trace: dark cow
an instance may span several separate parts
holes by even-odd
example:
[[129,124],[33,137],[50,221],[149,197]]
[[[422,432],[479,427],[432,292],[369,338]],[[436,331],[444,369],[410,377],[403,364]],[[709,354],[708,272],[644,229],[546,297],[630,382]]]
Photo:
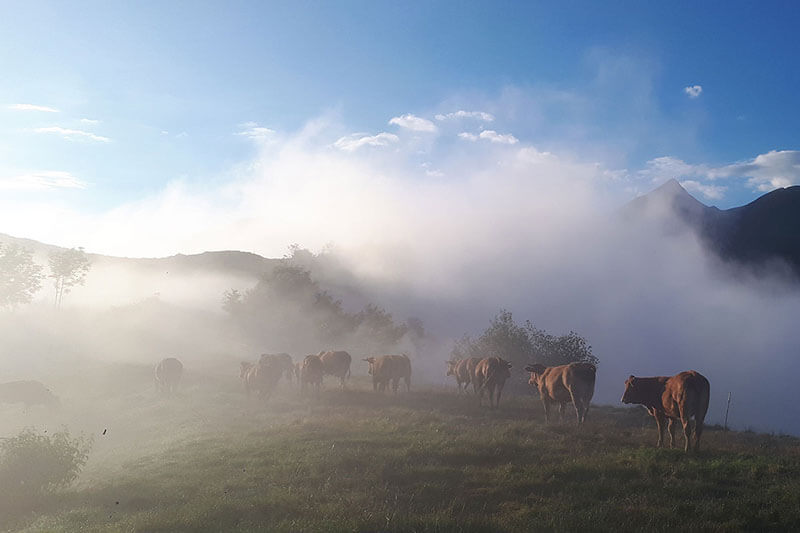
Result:
[[479,406],[482,402],[484,391],[488,390],[490,402],[490,408],[494,409],[499,406],[500,398],[505,382],[510,376],[511,363],[499,357],[489,357],[481,360],[476,365],[473,377],[473,385],[477,386],[479,395]]
[[710,394],[709,380],[694,370],[682,372],[672,377],[636,377],[632,375],[625,381],[625,391],[621,400],[625,404],[642,404],[656,420],[658,432],[657,446],[662,447],[664,423],[667,419],[670,438],[670,448],[674,443],[675,421],[679,419],[683,427],[685,439],[685,452],[691,449],[690,440],[692,429],[689,419],[694,418],[695,451],[699,450],[699,444],[703,429],[704,419],[708,409]]
[[407,392],[410,392],[411,366],[410,360],[407,355],[388,355],[369,357],[362,360],[369,362],[369,373],[373,379],[373,391],[385,391],[386,386],[391,380],[393,390],[395,394],[397,393],[400,379],[405,381]]
[[340,388],[345,389],[345,379],[350,377],[351,355],[345,351],[321,351],[318,355],[322,362],[324,375],[332,375],[340,378]]
[[305,392],[308,385],[314,386],[316,396],[319,396],[320,388],[322,384],[323,376],[323,364],[319,355],[307,355],[303,361],[300,371],[300,380],[302,392]]
[[579,424],[584,422],[594,391],[596,372],[596,368],[593,364],[582,362],[569,363],[571,364],[552,367],[546,367],[540,364],[526,365],[525,370],[531,373],[529,384],[536,386],[544,406],[546,421],[550,421],[550,408],[553,403],[560,403],[560,416],[563,420],[566,404],[571,401],[576,409],[577,420]]
[[294,363],[290,354],[284,353],[279,353],[275,354],[260,354],[259,362],[270,360],[275,360],[281,370],[282,375],[291,383],[294,375]]
[[252,392],[257,392],[261,398],[268,399],[271,395],[284,372],[283,366],[278,360],[267,358],[256,363],[246,362],[240,363],[240,377],[244,384],[246,395],[249,398]]
[[183,372],[183,364],[176,358],[172,357],[168,357],[163,359],[156,365],[154,375],[154,382],[156,391],[165,394],[170,394],[175,393]]
[[42,405],[52,407],[60,406],[60,400],[44,385],[37,381],[14,381],[0,384],[0,403],[20,403],[24,404],[26,408],[35,405]]

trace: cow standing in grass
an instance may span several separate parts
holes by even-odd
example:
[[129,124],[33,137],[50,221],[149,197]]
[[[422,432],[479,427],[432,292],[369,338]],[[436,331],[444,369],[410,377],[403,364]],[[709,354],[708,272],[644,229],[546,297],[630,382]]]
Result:
[[314,387],[315,392],[315,396],[319,396],[323,378],[323,363],[318,355],[307,355],[303,361],[300,371],[300,378],[301,390],[304,394],[309,385]]
[[244,362],[240,363],[240,376],[244,385],[247,398],[250,398],[252,392],[257,392],[260,398],[268,399],[273,392],[284,371],[283,365],[277,360],[270,358],[260,359],[258,363]]
[[284,376],[291,383],[295,373],[294,364],[291,355],[284,353],[280,353],[276,354],[261,354],[258,362],[269,360],[273,360],[281,370],[281,375]]
[[369,357],[362,360],[369,362],[369,373],[373,379],[373,390],[384,392],[388,383],[391,381],[393,392],[397,394],[400,380],[403,379],[405,383],[407,392],[410,392],[411,368],[411,362],[407,355],[388,355]]
[[470,362],[472,362],[473,368],[481,360],[477,358],[470,358],[465,359],[446,361],[447,369],[447,376],[453,376],[456,378],[459,395],[462,391],[462,385],[463,387],[463,392],[466,392],[469,385],[472,381],[472,374],[470,371]]
[[490,408],[494,408],[499,407],[500,398],[505,382],[510,376],[510,369],[512,364],[499,357],[489,357],[481,360],[476,364],[473,380],[473,385],[477,386],[479,397],[479,405],[481,405],[484,391],[488,391],[490,402]]
[[664,420],[668,421],[668,428],[670,436],[670,447],[674,446],[675,421],[679,419],[683,427],[685,439],[685,452],[691,449],[690,439],[692,432],[691,419],[694,418],[694,450],[698,451],[705,416],[707,412],[710,398],[710,385],[708,380],[694,370],[682,372],[672,377],[636,377],[632,375],[625,381],[625,389],[621,402],[628,404],[642,404],[656,420],[658,432],[657,447],[661,447],[663,442]]
[[37,381],[15,381],[0,384],[0,403],[22,403],[27,408],[33,405],[42,405],[50,407],[55,407],[60,405],[59,399],[44,385]]
[[177,387],[182,376],[183,370],[183,365],[177,358],[171,357],[163,359],[156,365],[154,375],[154,383],[156,391],[165,394],[171,394],[177,391]]
[[553,403],[560,403],[560,419],[564,418],[566,403],[571,402],[575,406],[578,424],[584,423],[594,391],[596,372],[596,368],[593,364],[582,362],[569,363],[571,364],[552,367],[546,367],[540,364],[528,365],[525,370],[531,373],[529,383],[537,388],[544,407],[546,421],[550,422],[550,408]]
[[349,353],[345,351],[321,351],[318,355],[322,362],[324,375],[332,375],[340,378],[340,386],[342,390],[345,388],[345,379],[350,377],[350,368],[352,359]]

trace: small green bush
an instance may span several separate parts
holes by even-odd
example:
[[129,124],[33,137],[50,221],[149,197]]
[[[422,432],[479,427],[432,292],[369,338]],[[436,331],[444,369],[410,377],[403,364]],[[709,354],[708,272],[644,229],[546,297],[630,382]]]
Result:
[[3,494],[0,494],[0,503],[8,503],[38,497],[69,485],[75,480],[88,459],[88,454],[91,447],[91,439],[87,439],[83,436],[72,438],[67,430],[63,429],[50,435],[38,433],[28,427],[16,436],[0,441],[0,487],[3,487]]

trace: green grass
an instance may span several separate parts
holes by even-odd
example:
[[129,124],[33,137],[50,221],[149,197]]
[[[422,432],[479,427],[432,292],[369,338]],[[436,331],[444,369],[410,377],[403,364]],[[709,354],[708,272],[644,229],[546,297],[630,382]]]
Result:
[[584,427],[576,428],[573,422],[546,425],[539,402],[534,397],[510,397],[497,412],[478,407],[473,397],[457,397],[454,391],[427,389],[396,397],[375,395],[365,382],[356,380],[353,391],[327,390],[317,401],[301,398],[286,386],[268,405],[247,404],[234,381],[205,379],[189,384],[176,398],[162,399],[134,387],[109,398],[103,405],[89,399],[77,405],[70,427],[98,428],[113,417],[113,429],[98,439],[90,461],[77,486],[6,519],[5,528],[27,531],[517,531],[800,530],[800,441],[794,438],[706,429],[700,454],[654,449],[655,425],[641,409],[593,407]]

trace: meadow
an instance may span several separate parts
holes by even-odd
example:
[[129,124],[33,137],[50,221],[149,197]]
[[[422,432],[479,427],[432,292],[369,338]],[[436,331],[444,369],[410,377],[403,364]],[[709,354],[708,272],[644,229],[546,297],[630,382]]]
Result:
[[4,531],[521,531],[800,530],[800,439],[707,427],[699,454],[655,448],[655,425],[642,408],[593,406],[583,428],[574,425],[574,410],[565,422],[546,424],[537,396],[506,396],[496,412],[477,405],[475,396],[457,396],[454,386],[419,386],[399,396],[374,394],[366,377],[354,377],[346,391],[339,391],[330,377],[320,398],[303,397],[285,382],[270,402],[246,401],[235,376],[187,374],[180,392],[169,398],[153,393],[149,367],[115,365],[95,369],[81,381],[66,378],[59,386],[64,406],[54,413],[38,407],[0,406],[0,435],[9,436],[27,425],[50,430],[65,425],[74,435],[82,432],[95,438],[89,461],[75,484],[41,501],[16,507],[0,519]]

